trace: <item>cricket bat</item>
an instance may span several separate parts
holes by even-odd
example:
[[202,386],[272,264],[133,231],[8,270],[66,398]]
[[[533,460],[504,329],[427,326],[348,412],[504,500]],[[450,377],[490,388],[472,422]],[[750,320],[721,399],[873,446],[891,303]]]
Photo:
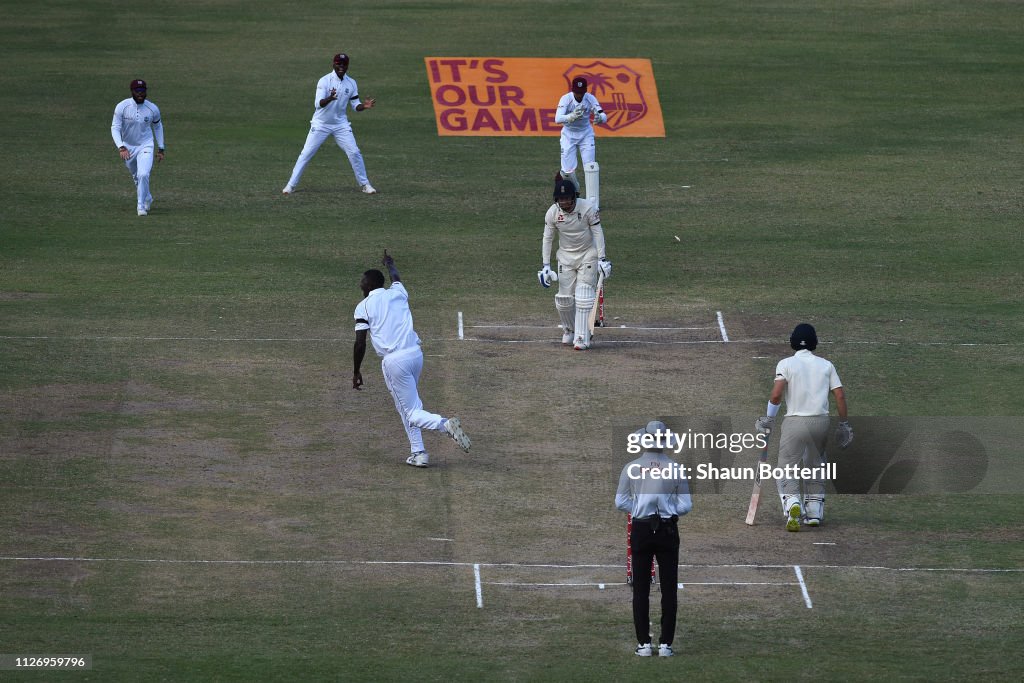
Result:
[[[595,326],[603,326],[604,322],[604,276],[602,272],[599,276],[596,287],[597,295],[597,299],[590,312],[588,324],[592,336]],[[597,324],[598,318],[601,324]],[[598,317],[600,312],[600,318]]]
[[759,503],[762,483],[760,475],[760,463],[764,463],[768,461],[768,442],[767,438],[771,433],[766,434],[765,447],[760,455],[757,469],[755,473],[755,481],[745,521],[747,525],[753,525]]

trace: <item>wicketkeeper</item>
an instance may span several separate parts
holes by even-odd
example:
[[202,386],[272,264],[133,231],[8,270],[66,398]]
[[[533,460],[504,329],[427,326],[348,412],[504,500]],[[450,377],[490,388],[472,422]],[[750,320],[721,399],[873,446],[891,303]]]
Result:
[[[767,415],[758,418],[754,426],[761,434],[773,430],[776,415],[784,398],[787,406],[786,418],[782,423],[778,466],[798,465],[813,468],[823,467],[829,424],[829,393],[834,396],[840,421],[835,436],[839,448],[845,448],[853,441],[853,431],[847,420],[847,406],[843,388],[835,368],[831,362],[813,354],[818,342],[814,327],[806,323],[795,326],[790,338],[790,346],[797,353],[777,363],[774,384],[767,407]],[[801,521],[809,526],[819,526],[824,518],[825,484],[823,479],[803,480],[804,490],[801,504],[801,479],[783,479],[778,484],[787,531],[799,531]]]
[[[553,194],[554,202],[546,213],[542,243],[542,268],[538,273],[538,280],[545,289],[557,280],[558,292],[555,296],[555,306],[563,328],[562,344],[572,344],[575,350],[587,350],[591,344],[589,316],[596,303],[599,274],[606,279],[611,277],[612,265],[605,254],[605,239],[599,211],[590,201],[576,198],[576,189],[570,180],[558,177]],[[558,233],[557,273],[551,269],[550,262],[554,236]]]

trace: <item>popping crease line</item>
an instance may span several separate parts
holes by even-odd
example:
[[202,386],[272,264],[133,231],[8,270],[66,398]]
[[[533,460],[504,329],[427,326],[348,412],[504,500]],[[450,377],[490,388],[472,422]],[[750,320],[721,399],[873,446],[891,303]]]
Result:
[[[498,568],[581,569],[624,569],[623,564],[568,564],[459,562],[455,561],[343,560],[336,559],[290,560],[199,559],[139,558],[110,558],[63,556],[0,556],[0,561],[53,562],[139,563],[231,565],[393,565]],[[892,567],[877,565],[844,565],[828,564],[808,565],[799,565],[802,569],[873,570],[904,572],[1020,573],[1024,572],[1024,568],[973,568],[951,567]],[[679,568],[727,569],[732,568],[773,569],[792,569],[798,565],[786,564],[680,564]]]
[[[94,342],[113,341],[164,342],[222,342],[255,343],[281,342],[286,343],[351,343],[351,338],[333,338],[315,337],[311,338],[265,337],[138,336],[65,336],[43,335],[0,335],[0,340],[21,341],[89,341]],[[996,342],[908,341],[851,340],[847,341],[819,341],[819,345],[879,345],[894,346],[907,345],[973,347],[1008,347],[1019,346],[1024,343]],[[701,344],[784,344],[784,340],[757,338],[744,340],[732,339],[669,341],[617,340],[602,339],[599,344],[641,344],[656,345]],[[469,341],[488,343],[557,343],[557,339],[525,340],[506,340],[473,338],[457,339],[440,337],[429,340],[438,342]],[[686,328],[622,327],[610,326],[602,329],[651,330],[690,330],[713,329],[712,327]]]

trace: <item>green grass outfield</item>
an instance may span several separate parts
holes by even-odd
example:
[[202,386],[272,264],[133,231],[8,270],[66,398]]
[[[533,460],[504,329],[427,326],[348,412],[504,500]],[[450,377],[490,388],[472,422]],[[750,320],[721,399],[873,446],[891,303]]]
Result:
[[[757,527],[742,525],[749,487],[698,497],[684,521],[677,658],[635,659],[624,563],[623,519],[611,506],[621,459],[611,449],[611,430],[656,416],[758,415],[794,323],[812,321],[846,385],[855,427],[860,416],[1020,417],[1024,332],[1020,75],[1024,62],[1024,10],[1015,2],[567,2],[258,2],[161,0],[132,6],[85,0],[10,1],[0,34],[0,654],[90,654],[93,670],[45,677],[72,680],[1021,680],[1023,558],[1017,449],[1007,447],[998,495],[836,496],[820,530],[786,535],[764,506]],[[423,57],[424,56],[651,58],[665,119],[665,139],[598,139],[604,225],[615,272],[608,284],[608,316],[627,326],[700,327],[642,337],[606,330],[587,355],[559,349],[552,297],[536,285],[542,223],[558,161],[557,139],[438,138]],[[475,442],[470,456],[427,434],[434,468],[417,471],[402,464],[408,447],[374,359],[364,362],[365,391],[351,391],[351,320],[360,272],[377,264],[384,247],[396,256],[427,353],[421,393],[428,408],[462,417]],[[378,108],[351,117],[377,196],[360,195],[341,151],[325,143],[291,198],[279,195],[306,136],[314,85],[340,49],[352,54],[351,74]],[[153,173],[153,214],[136,218],[131,184],[108,135],[111,113],[135,77],[145,78],[166,122],[167,158]],[[2,672],[2,680],[43,679],[44,674]],[[473,340],[457,340],[458,310]],[[719,311],[731,341],[721,343]]]

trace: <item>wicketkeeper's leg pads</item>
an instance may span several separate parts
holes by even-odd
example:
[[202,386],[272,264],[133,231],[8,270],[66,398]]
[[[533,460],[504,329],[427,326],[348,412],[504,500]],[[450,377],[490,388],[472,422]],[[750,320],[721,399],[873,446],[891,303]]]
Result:
[[599,178],[599,166],[596,161],[584,164],[585,177],[587,194],[587,199],[593,201],[594,205],[599,208],[599,189],[600,185]]

